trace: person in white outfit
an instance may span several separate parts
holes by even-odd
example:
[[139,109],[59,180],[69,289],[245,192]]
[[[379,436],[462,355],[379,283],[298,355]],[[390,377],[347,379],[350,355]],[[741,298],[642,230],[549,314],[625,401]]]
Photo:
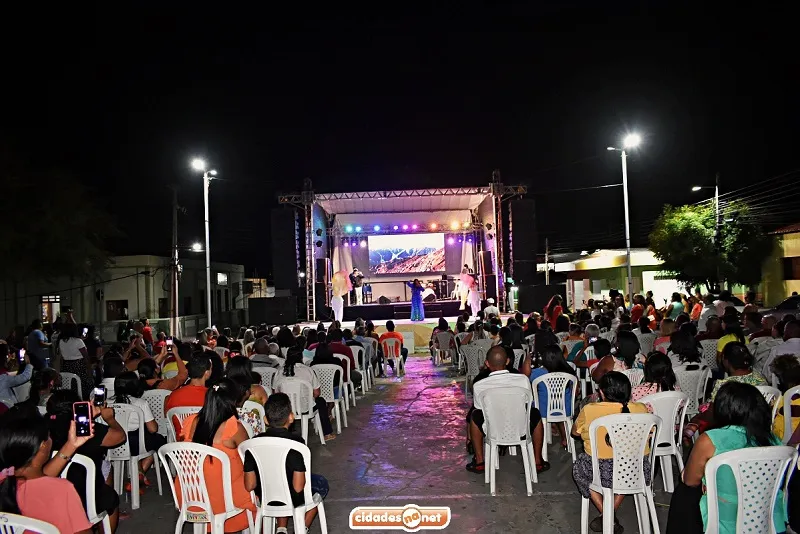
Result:
[[479,310],[481,310],[481,306],[480,304],[481,300],[480,293],[478,289],[477,279],[474,277],[472,277],[472,281],[469,290],[468,300],[471,310],[472,316],[476,317]]

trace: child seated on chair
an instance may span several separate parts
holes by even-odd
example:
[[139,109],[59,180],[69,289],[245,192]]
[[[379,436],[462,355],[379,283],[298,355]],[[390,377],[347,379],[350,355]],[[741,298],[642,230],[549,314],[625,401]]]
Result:
[[[283,393],[275,393],[269,397],[265,405],[265,410],[269,428],[263,433],[256,435],[255,438],[264,437],[278,437],[304,443],[302,438],[291,433],[288,429],[294,421],[294,417],[289,396]],[[301,506],[304,502],[304,489],[305,485],[306,469],[302,455],[298,451],[290,450],[286,459],[286,470],[293,506]],[[260,497],[260,483],[255,459],[248,452],[244,462],[245,486],[248,491],[255,491],[256,495]],[[320,475],[310,474],[312,494],[319,493],[323,499],[329,491],[328,481]],[[276,520],[277,534],[287,534],[288,517],[281,517]],[[305,518],[306,528],[310,527],[317,513],[317,509],[313,508],[307,512]]]

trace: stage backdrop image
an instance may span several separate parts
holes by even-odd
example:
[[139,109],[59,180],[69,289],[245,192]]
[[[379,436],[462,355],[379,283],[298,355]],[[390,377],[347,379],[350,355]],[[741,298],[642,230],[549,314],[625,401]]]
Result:
[[368,236],[369,262],[369,270],[372,275],[394,275],[410,273],[422,273],[445,272],[445,241],[443,233],[426,233],[424,234],[376,235]]

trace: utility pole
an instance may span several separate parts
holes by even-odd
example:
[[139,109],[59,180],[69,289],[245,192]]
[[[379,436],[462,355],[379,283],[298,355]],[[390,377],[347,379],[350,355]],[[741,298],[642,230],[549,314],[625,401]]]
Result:
[[550,282],[549,267],[549,240],[547,237],[545,240],[545,282],[548,286]]
[[173,210],[172,243],[172,258],[170,272],[170,334],[173,338],[180,339],[179,324],[178,293],[179,260],[178,257],[178,211],[179,209],[177,197],[177,187],[173,187],[173,199],[172,206]]
[[719,291],[722,290],[719,267],[719,259],[721,251],[720,218],[719,186],[720,182],[720,174],[718,171],[715,176],[715,194],[714,198],[715,212],[715,233],[714,242],[717,259],[716,263],[717,267],[716,271],[717,277],[717,283],[719,286]]

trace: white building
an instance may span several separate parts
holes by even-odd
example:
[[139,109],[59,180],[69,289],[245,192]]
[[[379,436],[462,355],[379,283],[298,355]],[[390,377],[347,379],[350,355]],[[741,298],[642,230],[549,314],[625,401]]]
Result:
[[[0,309],[0,324],[5,332],[17,325],[28,325],[38,316],[45,322],[52,322],[64,306],[72,306],[77,322],[94,324],[102,329],[102,338],[107,341],[115,341],[118,322],[148,317],[155,330],[169,331],[170,258],[143,255],[138,256],[119,256],[112,258],[112,266],[91,279],[67,278],[15,284],[5,279],[0,288],[0,297],[3,303]],[[212,298],[212,321],[222,326],[244,325],[247,321],[247,288],[242,265],[212,262],[211,268]],[[181,259],[182,270],[178,292],[182,336],[190,336],[206,326],[205,263],[201,260]]]

